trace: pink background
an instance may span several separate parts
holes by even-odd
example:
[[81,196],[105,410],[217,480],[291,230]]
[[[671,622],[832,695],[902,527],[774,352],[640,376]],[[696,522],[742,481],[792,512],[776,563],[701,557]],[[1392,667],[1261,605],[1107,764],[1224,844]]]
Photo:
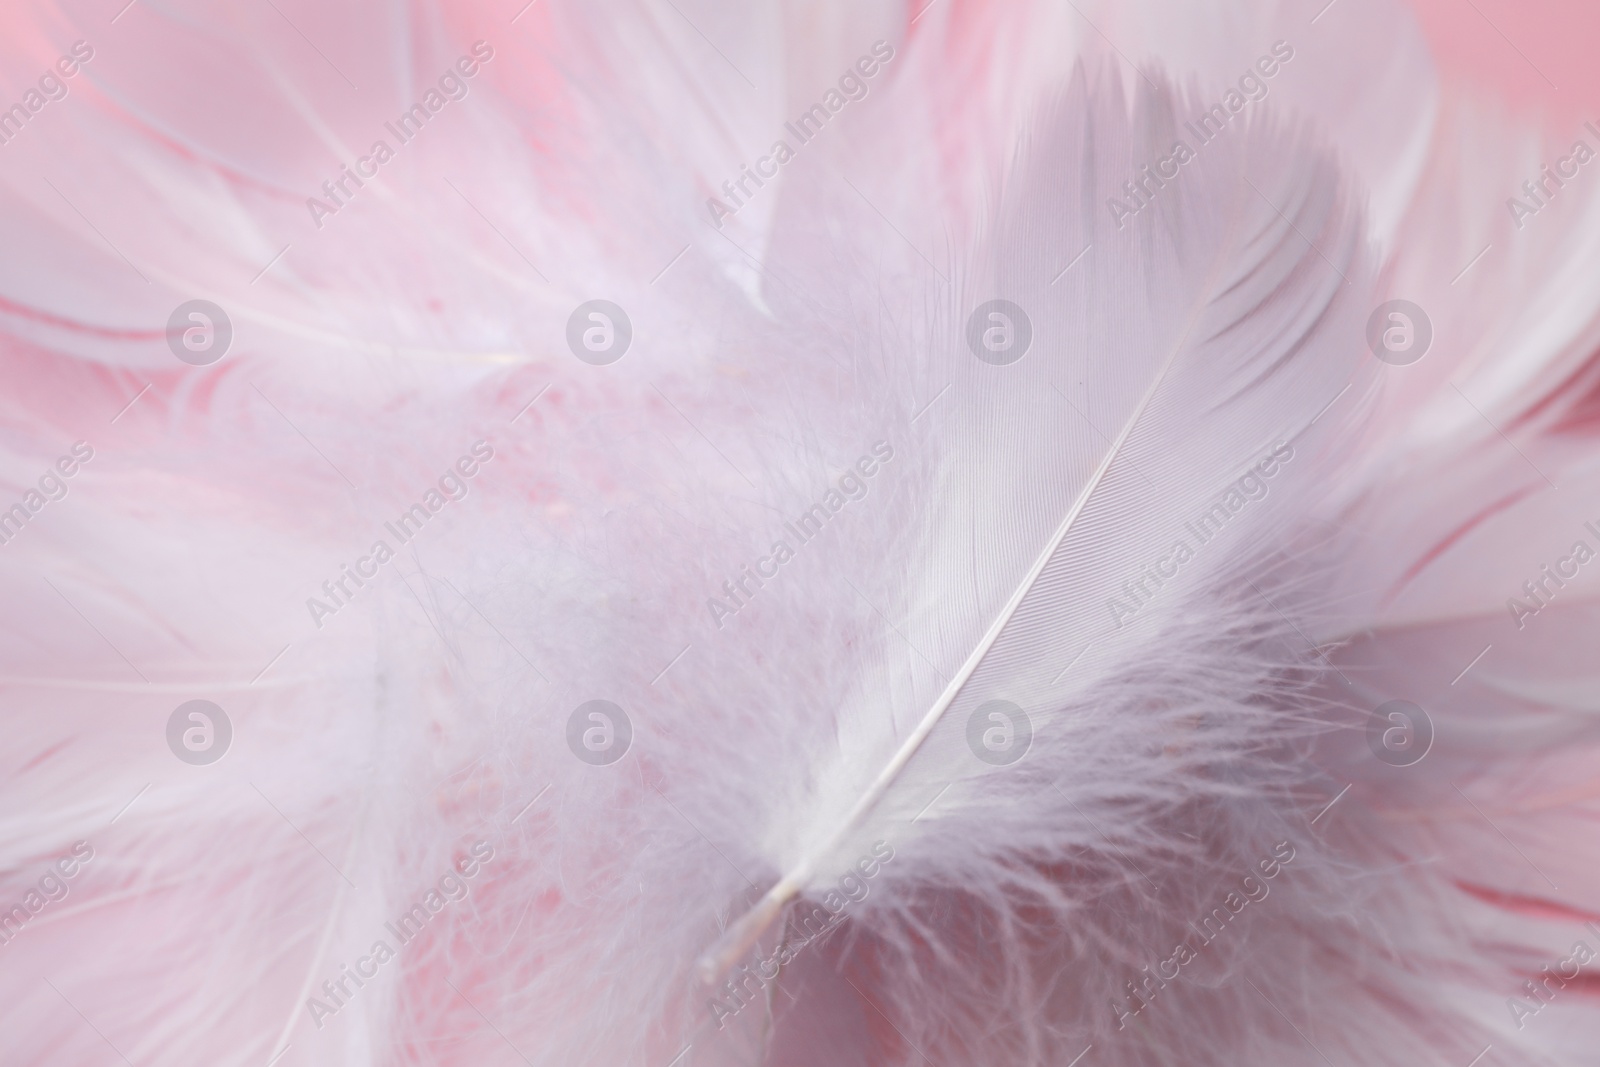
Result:
[[1473,82],[1503,97],[1517,112],[1538,111],[1562,127],[1587,119],[1600,120],[1600,4],[1595,0],[1411,0],[1434,49],[1443,77]]

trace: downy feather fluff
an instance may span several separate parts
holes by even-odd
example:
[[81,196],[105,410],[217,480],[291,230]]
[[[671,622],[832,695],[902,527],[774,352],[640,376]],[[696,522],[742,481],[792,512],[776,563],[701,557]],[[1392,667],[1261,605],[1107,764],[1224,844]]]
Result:
[[[93,455],[0,549],[6,603],[0,907],[23,901],[62,856],[93,853],[0,944],[0,1042],[7,1064],[548,1065],[1580,1063],[1600,1026],[1585,965],[1547,998],[1521,988],[1596,936],[1594,566],[1519,619],[1504,600],[1581,537],[1594,479],[1597,197],[1576,185],[1514,241],[1496,198],[1549,154],[1524,128],[1436,77],[1404,11],[1379,0],[1344,0],[1324,17],[1281,3],[598,4],[350,3],[329,9],[279,4],[23,7],[4,14],[0,66],[20,86],[81,37],[95,56],[7,145],[0,187],[0,271],[4,505],[81,440]],[[478,71],[368,180],[319,220],[305,202],[469,54]],[[768,182],[724,189],[867,54],[879,69]],[[176,363],[162,329],[174,306],[199,296],[225,307],[237,331],[226,359],[205,368]],[[1434,322],[1433,350],[1408,368],[1377,362],[1364,337],[1372,309],[1392,297],[1421,302]],[[565,340],[573,308],[600,297],[627,309],[633,346],[609,367],[578,362]],[[1372,714],[1394,698],[1424,706],[1437,733],[1422,762],[1390,767],[1367,744]],[[234,736],[222,760],[194,767],[168,749],[168,719],[191,698],[223,706]],[[1200,144],[1185,128],[1281,42],[1293,57],[1223,133]],[[582,705],[600,698],[626,713],[626,753],[603,766],[579,758]],[[984,313],[999,298],[1026,314],[1028,348],[1015,362],[980,359]],[[1182,139],[1193,157],[1128,215],[1106,208]],[[393,550],[363,582],[346,577],[379,541]]]

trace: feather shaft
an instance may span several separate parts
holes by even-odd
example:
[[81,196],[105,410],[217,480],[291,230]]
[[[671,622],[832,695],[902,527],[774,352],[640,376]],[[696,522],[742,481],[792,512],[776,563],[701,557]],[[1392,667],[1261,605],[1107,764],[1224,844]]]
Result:
[[943,692],[852,808],[823,848],[805,857],[773,885],[755,906],[727,929],[715,944],[697,961],[696,969],[703,982],[714,985],[780,916],[783,906],[804,890],[820,858],[832,852],[882,800],[964,688],[1048,566],[1118,456],[1184,348],[1206,302],[1203,296],[1191,311],[1188,324],[1106,454],[1022,582]]

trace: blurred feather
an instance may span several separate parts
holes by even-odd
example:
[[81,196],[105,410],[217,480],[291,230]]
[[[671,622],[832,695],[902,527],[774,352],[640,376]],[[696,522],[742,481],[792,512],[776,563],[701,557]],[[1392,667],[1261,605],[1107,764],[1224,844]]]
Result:
[[[1600,919],[1593,893],[1593,564],[1518,630],[1504,600],[1584,533],[1593,454],[1596,197],[1579,183],[1519,231],[1497,200],[1551,156],[1523,127],[1438,87],[1414,26],[1382,0],[1347,0],[1318,14],[1291,3],[700,4],[176,4],[12,9],[0,17],[9,100],[81,38],[96,54],[2,151],[0,236],[29,253],[0,261],[0,507],[9,507],[80,440],[94,453],[0,548],[8,757],[0,795],[0,909],[20,900],[81,839],[95,856],[0,947],[6,1063],[671,1065],[1580,1062],[1597,1014],[1578,981],[1523,1021],[1506,1004]],[[305,203],[467,54],[480,68],[419,134],[317,226]],[[707,202],[871,54],[855,98],[717,226]],[[227,309],[235,342],[213,367],[176,363],[163,328],[174,306],[200,296]],[[1436,328],[1429,355],[1405,368],[1371,358],[1366,318],[1386,298],[1419,301]],[[588,366],[566,349],[567,317],[597,296],[627,309],[634,344],[615,366]],[[1438,731],[1422,763],[1386,765],[1367,744],[1373,708],[1392,698],[1419,702]],[[168,751],[167,721],[186,699],[217,701],[234,725],[226,757],[194,767]],[[583,763],[570,724],[591,699],[624,708],[633,738],[619,762]],[[997,297],[1018,306],[1032,337],[1017,361],[980,359],[968,320]],[[1203,145],[1185,129],[1267,54],[1282,68]],[[389,929],[456,871],[464,887],[406,940]],[[1194,153],[1145,197],[1127,193],[1182,138]],[[1021,759],[980,757],[985,729],[1028,735]],[[397,551],[364,583],[343,576],[380,539]],[[425,527],[402,539],[392,524],[431,491]],[[1004,725],[982,707],[999,698],[1025,715]]]

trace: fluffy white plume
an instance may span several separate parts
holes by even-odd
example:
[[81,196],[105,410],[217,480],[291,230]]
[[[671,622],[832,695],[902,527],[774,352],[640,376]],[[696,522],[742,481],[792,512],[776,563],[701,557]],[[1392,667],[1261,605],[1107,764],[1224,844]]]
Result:
[[[274,4],[139,3],[119,12],[23,8],[0,17],[0,68],[46,93],[0,150],[0,233],[17,253],[0,260],[0,552],[8,754],[0,831],[0,1026],[8,1064],[380,1065],[1359,1064],[1579,1063],[1600,1021],[1586,990],[1596,952],[1594,600],[1600,539],[1594,436],[1600,198],[1576,183],[1528,220],[1498,204],[1553,151],[1486,107],[1437,87],[1416,29],[1389,3],[962,3],[360,3]],[[180,363],[188,300],[225,312],[233,337],[220,362]],[[1431,341],[1419,362],[1373,347],[1391,299],[1420,307]]]

